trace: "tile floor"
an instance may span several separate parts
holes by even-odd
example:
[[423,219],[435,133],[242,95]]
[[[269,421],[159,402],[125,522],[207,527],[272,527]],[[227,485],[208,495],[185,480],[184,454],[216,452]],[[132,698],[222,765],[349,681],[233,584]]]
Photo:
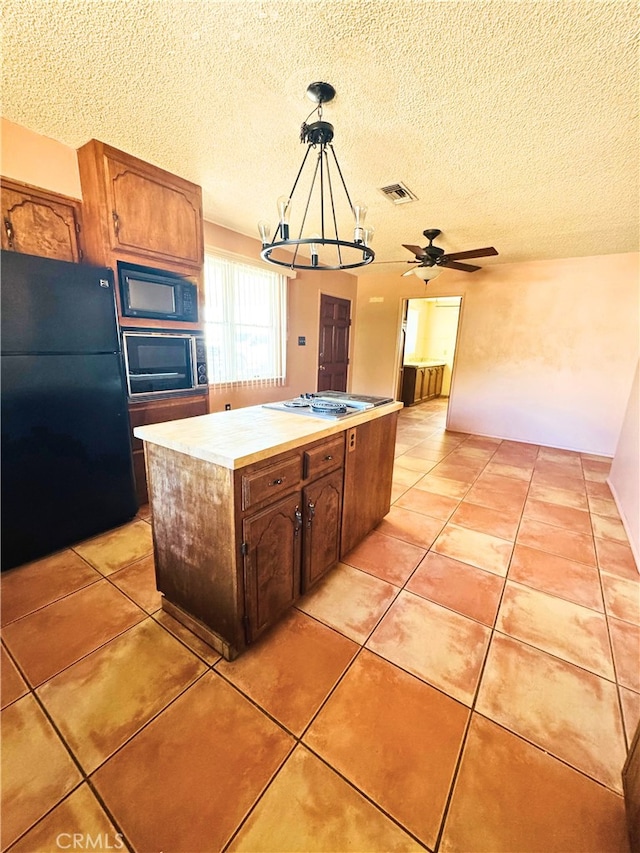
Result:
[[628,851],[620,773],[640,712],[640,579],[607,483],[609,459],[444,431],[446,401],[435,401],[400,413],[392,509],[383,522],[254,648],[230,664],[162,611],[155,587],[149,515],[53,556],[2,575],[2,849],[14,853],[88,849],[204,853],[208,851],[509,851]]

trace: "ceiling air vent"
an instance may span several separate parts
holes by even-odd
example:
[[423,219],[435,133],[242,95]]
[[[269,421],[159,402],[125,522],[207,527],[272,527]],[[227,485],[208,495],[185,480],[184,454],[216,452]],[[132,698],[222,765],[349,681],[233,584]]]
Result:
[[418,199],[402,182],[398,182],[380,188],[380,191],[395,204],[402,204],[411,202]]

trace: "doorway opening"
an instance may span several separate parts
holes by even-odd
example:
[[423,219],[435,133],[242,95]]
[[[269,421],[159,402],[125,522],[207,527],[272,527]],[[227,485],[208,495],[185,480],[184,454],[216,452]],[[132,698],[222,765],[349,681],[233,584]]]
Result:
[[396,398],[402,401],[405,406],[414,406],[435,399],[446,400],[447,408],[451,393],[462,297],[447,296],[404,300],[400,338],[399,371]]

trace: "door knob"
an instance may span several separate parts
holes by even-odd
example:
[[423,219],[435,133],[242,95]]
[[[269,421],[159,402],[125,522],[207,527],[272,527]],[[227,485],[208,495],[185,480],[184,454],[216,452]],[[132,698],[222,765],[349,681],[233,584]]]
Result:
[[319,365],[319,368],[317,368],[321,371],[325,371],[325,369],[326,369],[324,365]]

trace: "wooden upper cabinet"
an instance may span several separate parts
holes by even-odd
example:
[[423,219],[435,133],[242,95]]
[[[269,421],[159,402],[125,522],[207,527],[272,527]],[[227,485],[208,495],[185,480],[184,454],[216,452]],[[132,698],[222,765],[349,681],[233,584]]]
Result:
[[81,221],[81,201],[2,177],[0,181],[2,205],[1,245],[2,249],[78,263],[83,257],[80,241]]
[[91,140],[77,151],[85,208],[85,226],[88,253],[95,262],[113,264],[113,258],[142,258],[166,265],[199,269],[203,262],[202,192],[199,186],[95,140]]

